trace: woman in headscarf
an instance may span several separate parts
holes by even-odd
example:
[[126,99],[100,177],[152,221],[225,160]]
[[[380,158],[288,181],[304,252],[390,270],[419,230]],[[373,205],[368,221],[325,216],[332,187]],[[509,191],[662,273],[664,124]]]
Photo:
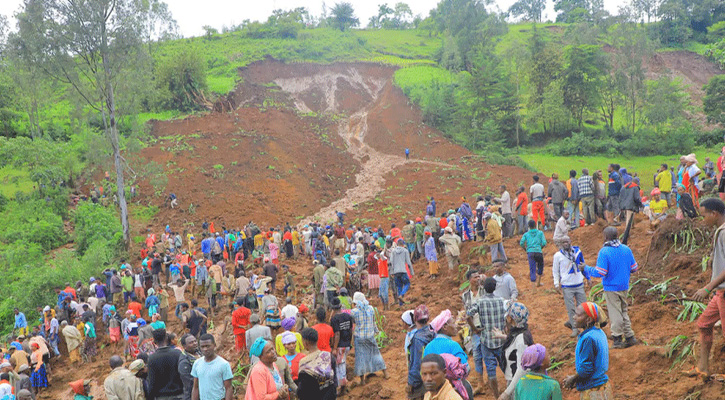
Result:
[[450,310],[444,310],[430,322],[431,327],[436,334],[435,338],[425,346],[423,354],[424,357],[429,354],[450,354],[460,359],[463,364],[468,368],[468,360],[467,355],[462,348],[460,344],[453,340],[452,337],[456,336],[458,332],[455,321],[452,317]]
[[528,322],[529,312],[526,306],[519,302],[514,302],[509,305],[506,313],[507,333],[500,332],[494,328],[494,334],[501,338],[505,338],[503,346],[504,363],[503,368],[507,384],[510,386],[517,372],[520,368],[522,355],[528,346],[534,344],[533,338],[528,328]]
[[473,400],[474,397],[472,388],[470,384],[466,379],[470,370],[467,365],[463,364],[459,358],[450,354],[445,353],[440,355],[445,360],[446,369],[445,367],[446,378],[463,400]]
[[85,380],[81,379],[69,383],[70,388],[74,394],[73,400],[91,400],[94,398],[90,394],[90,388],[91,380]]
[[404,350],[406,355],[408,355],[410,342],[417,329],[413,319],[414,314],[414,310],[407,310],[401,315],[401,319],[404,324],[404,328],[406,329],[406,335],[404,343]]
[[581,400],[613,400],[614,398],[607,374],[609,362],[609,347],[606,335],[600,328],[606,323],[606,315],[596,303],[588,302],[579,305],[574,318],[578,328],[583,329],[576,346],[575,355],[576,374],[568,377],[564,381],[563,386],[567,388],[575,388],[579,391]]
[[154,314],[158,313],[159,309],[160,301],[158,297],[157,297],[153,288],[148,290],[148,296],[145,302],[145,308],[147,308],[149,317],[153,317]]
[[677,184],[677,190],[679,198],[678,204],[680,213],[676,217],[677,219],[681,219],[684,217],[690,218],[694,218],[698,216],[698,211],[694,204],[693,199],[686,189],[685,185],[681,184]]
[[285,330],[281,333],[275,337],[275,346],[277,353],[280,357],[285,357],[288,353],[286,347],[283,341],[284,334],[290,333],[297,338],[296,353],[299,353],[305,350],[303,346],[303,342],[301,334],[299,332],[295,332],[296,318],[294,317],[288,317],[281,321],[281,327]]
[[355,375],[360,377],[360,384],[365,385],[365,376],[382,370],[385,380],[388,376],[385,363],[379,350],[375,337],[377,331],[377,327],[375,321],[375,312],[374,307],[370,306],[363,293],[357,291],[353,297],[353,301],[355,308],[350,312],[355,320],[353,336],[354,340],[355,356]]
[[264,338],[260,337],[250,346],[250,356],[258,357],[260,361],[253,366],[248,376],[248,383],[245,395],[245,400],[256,400],[263,399],[268,400],[285,399],[289,399],[289,387],[285,385],[276,365],[277,355],[273,343]]
[[161,320],[161,318],[160,314],[156,313],[152,315],[152,323],[150,324],[154,331],[155,330],[160,329],[164,329],[167,327],[166,326],[165,322]]
[[93,319],[89,316],[84,317],[84,344],[83,348],[84,354],[86,358],[89,362],[93,362],[94,358],[97,354],[96,343],[96,339],[97,337]]
[[561,400],[562,396],[560,384],[554,379],[547,376],[546,371],[550,365],[550,360],[547,354],[546,348],[540,344],[534,344],[525,349],[522,359],[522,368],[528,372],[520,379],[516,385],[515,396],[516,400]]
[[275,362],[284,382],[290,389],[290,393],[296,393],[297,389],[296,381],[298,380],[299,364],[302,359],[305,355],[296,351],[297,343],[297,338],[293,332],[286,331],[282,335],[282,342],[287,350],[287,354],[283,356],[279,356]]
[[336,383],[332,367],[332,358],[329,352],[319,350],[317,346],[318,338],[318,334],[316,330],[312,328],[305,328],[301,334],[303,339],[304,345],[308,350],[308,354],[300,361],[299,367],[297,396],[301,400],[332,400],[336,399]]
[[48,381],[47,377],[46,366],[43,360],[43,353],[40,347],[37,343],[31,343],[30,347],[32,351],[30,359],[31,363],[31,367],[34,367],[30,377],[32,386],[35,390],[36,394],[38,394],[42,388],[48,387]]

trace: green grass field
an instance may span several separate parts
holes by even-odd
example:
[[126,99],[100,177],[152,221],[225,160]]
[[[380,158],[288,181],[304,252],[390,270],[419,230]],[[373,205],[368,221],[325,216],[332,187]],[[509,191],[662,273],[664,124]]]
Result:
[[34,183],[29,178],[28,172],[23,170],[19,170],[9,166],[0,169],[0,194],[4,195],[5,197],[14,199],[17,192],[30,193],[33,189]]
[[[606,171],[607,165],[612,162],[618,163],[630,173],[637,173],[640,177],[642,186],[645,191],[653,186],[652,175],[662,163],[667,163],[669,167],[678,165],[680,155],[662,156],[630,157],[619,159],[615,159],[604,156],[593,156],[577,157],[555,156],[544,154],[520,154],[519,156],[538,171],[547,175],[556,172],[562,177],[568,177],[570,170],[575,169],[580,176],[582,168],[588,168],[592,172],[599,169]],[[705,157],[710,157],[715,162],[719,156],[718,151],[711,149],[696,149],[696,153],[700,167],[705,164]],[[524,182],[529,182],[528,177]]]

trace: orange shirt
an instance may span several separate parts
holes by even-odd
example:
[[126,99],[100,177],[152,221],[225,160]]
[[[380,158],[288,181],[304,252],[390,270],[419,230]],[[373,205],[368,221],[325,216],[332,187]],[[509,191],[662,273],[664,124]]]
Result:
[[133,301],[128,304],[128,309],[131,310],[136,317],[139,318],[142,316],[141,311],[143,307],[141,304],[135,301]]
[[332,337],[334,337],[334,332],[331,326],[325,323],[319,323],[311,327],[318,332],[318,340],[317,345],[319,350],[324,351],[331,352],[331,345],[330,345]]
[[527,193],[523,192],[518,195],[516,203],[516,207],[520,208],[519,209],[519,215],[528,215],[528,198]]
[[246,325],[247,326],[250,324],[251,310],[245,307],[241,306],[233,311],[232,316],[232,321],[233,331],[235,335],[245,334]]

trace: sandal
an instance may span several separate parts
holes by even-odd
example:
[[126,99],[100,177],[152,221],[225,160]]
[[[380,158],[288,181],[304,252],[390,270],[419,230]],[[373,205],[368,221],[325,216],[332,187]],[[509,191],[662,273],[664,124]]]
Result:
[[711,377],[707,374],[701,371],[696,367],[698,366],[693,366],[690,370],[684,371],[682,371],[683,374],[690,377],[696,377],[700,378],[703,382],[707,382],[710,378]]

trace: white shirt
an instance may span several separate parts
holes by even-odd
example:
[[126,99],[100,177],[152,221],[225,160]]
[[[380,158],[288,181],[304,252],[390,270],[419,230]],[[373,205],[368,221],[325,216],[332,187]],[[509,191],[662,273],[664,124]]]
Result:
[[504,191],[500,198],[495,199],[501,203],[501,214],[510,214],[512,213],[511,206],[511,199],[510,195],[508,191]]
[[567,220],[563,217],[564,216],[560,217],[556,224],[554,233],[553,238],[554,241],[559,240],[566,236],[568,236],[569,228],[569,224]]
[[577,266],[565,255],[561,251],[557,251],[553,258],[553,267],[552,267],[554,286],[558,288],[561,284],[562,287],[572,287],[581,285],[584,281],[584,277]]
[[282,308],[280,312],[280,319],[284,319],[292,317],[297,318],[298,313],[299,311],[297,307],[291,304],[288,304]]
[[543,200],[545,191],[544,186],[540,183],[537,182],[530,187],[530,192],[532,196],[532,200],[535,202],[537,198],[541,198],[538,200]]

